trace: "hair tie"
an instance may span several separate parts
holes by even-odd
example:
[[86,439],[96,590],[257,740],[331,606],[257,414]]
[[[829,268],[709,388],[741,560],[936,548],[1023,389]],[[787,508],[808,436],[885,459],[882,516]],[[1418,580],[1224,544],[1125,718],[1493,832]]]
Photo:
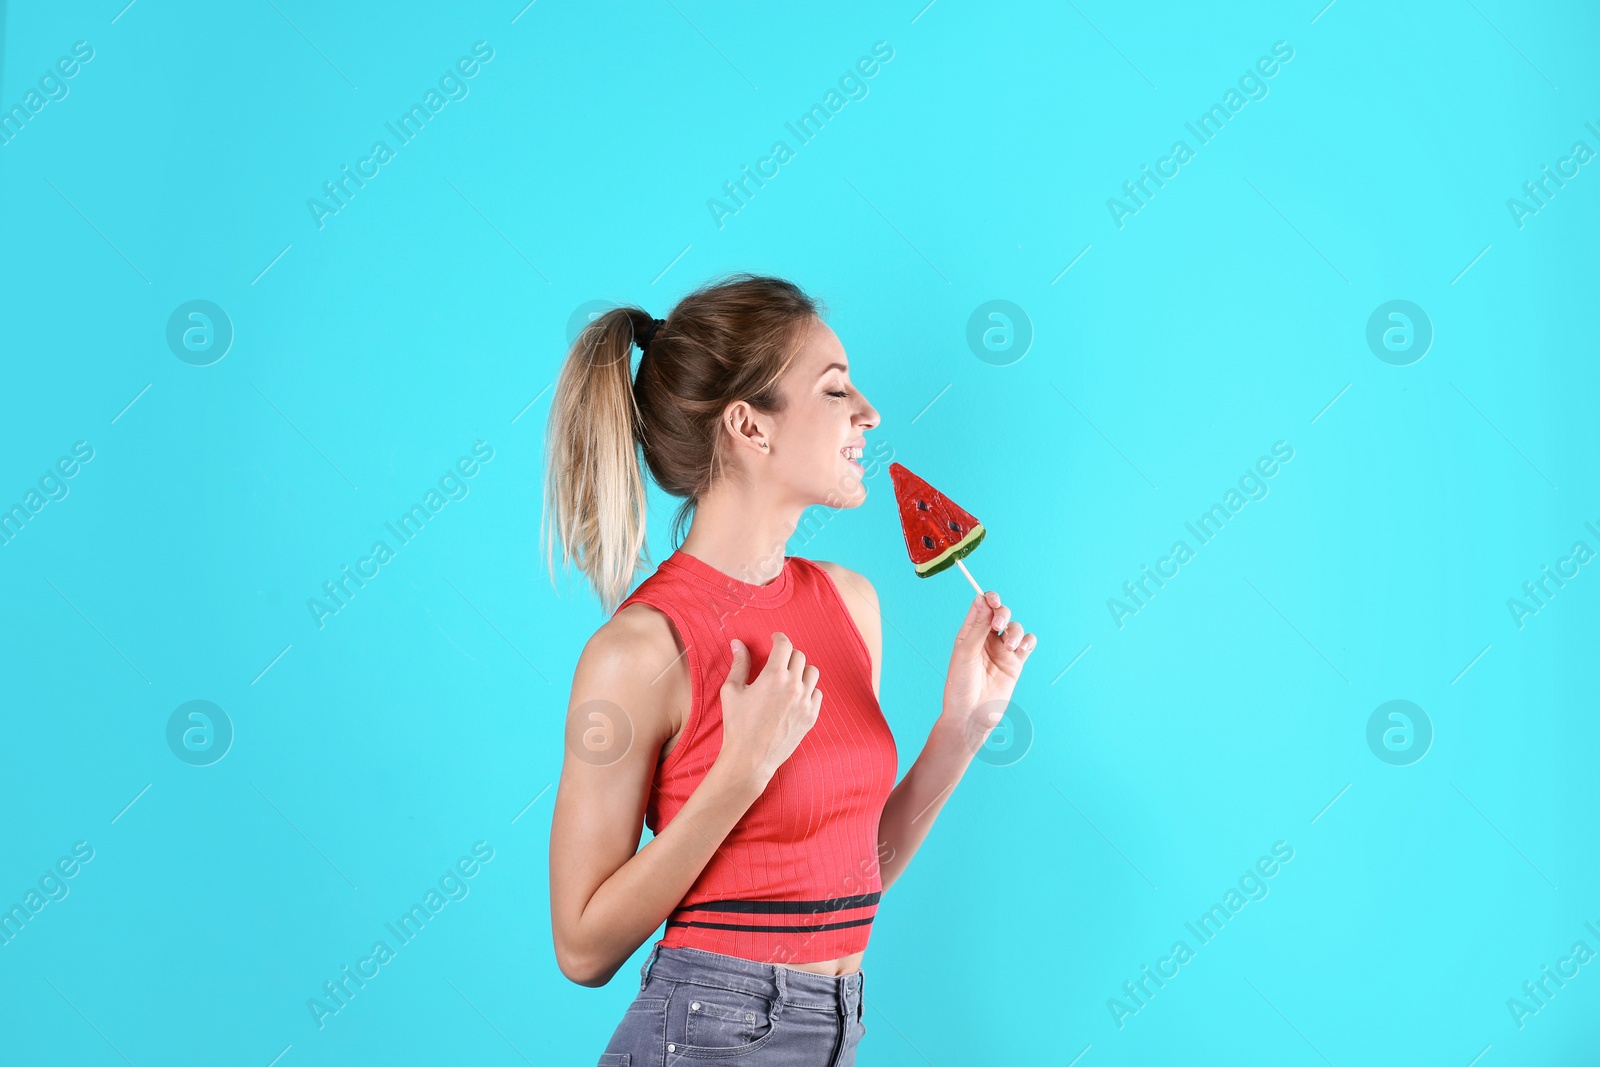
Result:
[[655,318],[643,332],[641,336],[636,337],[636,343],[642,353],[646,351],[651,341],[666,320]]

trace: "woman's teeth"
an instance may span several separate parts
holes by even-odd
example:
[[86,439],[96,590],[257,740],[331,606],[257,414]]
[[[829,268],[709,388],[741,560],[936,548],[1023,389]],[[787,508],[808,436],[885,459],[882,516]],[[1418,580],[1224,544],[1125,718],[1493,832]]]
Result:
[[858,446],[848,446],[840,450],[842,455],[849,460],[859,460],[864,450]]

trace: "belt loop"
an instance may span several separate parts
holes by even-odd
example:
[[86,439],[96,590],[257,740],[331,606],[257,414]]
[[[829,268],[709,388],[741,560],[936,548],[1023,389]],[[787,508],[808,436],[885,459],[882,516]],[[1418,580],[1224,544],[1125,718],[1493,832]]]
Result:
[[652,947],[645,961],[641,967],[640,992],[644,990],[648,982],[650,971],[658,955],[662,942],[658,940]]
[[846,976],[835,976],[832,983],[835,992],[838,1034],[834,1044],[834,1050],[828,1061],[829,1067],[834,1067],[842,1061],[850,1034],[849,1020],[850,1022],[849,998],[850,978]]
[[787,993],[785,972],[786,968],[782,965],[774,963],[773,968],[773,977],[776,989],[774,1004],[770,1014],[771,1021],[776,1022],[781,1013],[786,1000]]

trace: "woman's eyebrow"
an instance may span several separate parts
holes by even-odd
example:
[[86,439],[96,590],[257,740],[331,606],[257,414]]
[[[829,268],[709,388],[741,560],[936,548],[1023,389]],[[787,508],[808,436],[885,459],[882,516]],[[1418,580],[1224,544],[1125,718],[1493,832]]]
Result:
[[835,369],[844,370],[847,374],[849,369],[846,365],[837,362],[833,362],[823,369],[820,375],[819,373],[819,378],[824,375],[829,371]]

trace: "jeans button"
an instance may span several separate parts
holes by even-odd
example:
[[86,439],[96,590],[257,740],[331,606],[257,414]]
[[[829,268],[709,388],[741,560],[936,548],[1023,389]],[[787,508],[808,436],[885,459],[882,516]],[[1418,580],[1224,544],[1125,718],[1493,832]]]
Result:
[[675,1052],[675,1044],[669,1043],[667,1046],[667,1052]]
[[701,1006],[700,1002],[692,1002],[690,1007],[691,1011],[696,1011],[700,1010]]
[[752,1013],[746,1013],[745,1018],[746,1023],[752,1023],[756,1020]]

